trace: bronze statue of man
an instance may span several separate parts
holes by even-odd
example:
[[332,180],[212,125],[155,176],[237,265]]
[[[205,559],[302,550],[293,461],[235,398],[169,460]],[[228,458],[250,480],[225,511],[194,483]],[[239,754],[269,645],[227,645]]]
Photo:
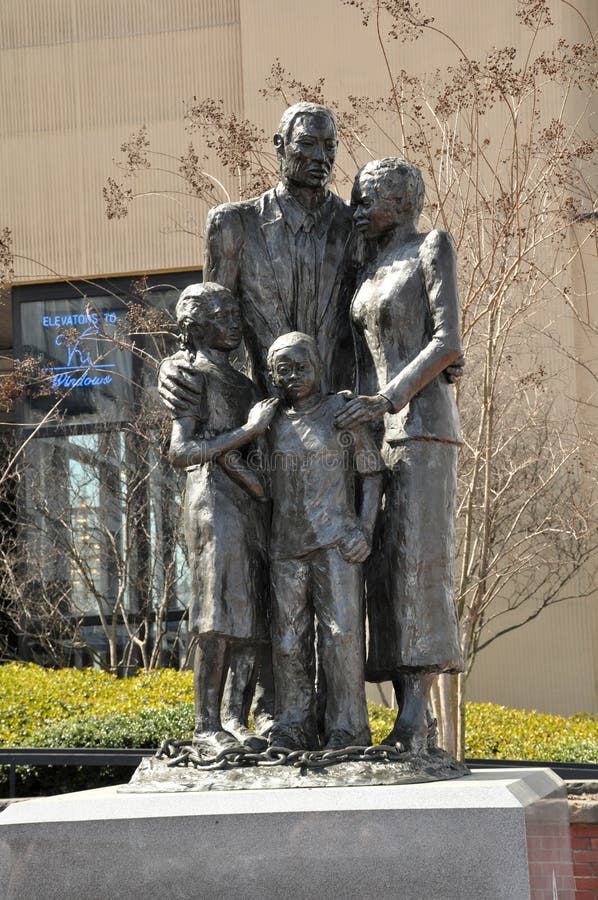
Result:
[[[338,145],[337,126],[331,111],[317,104],[299,102],[285,111],[273,140],[280,164],[281,180],[276,187],[251,200],[224,204],[211,210],[207,220],[204,278],[227,287],[240,300],[249,370],[264,394],[269,390],[267,351],[273,340],[285,332],[299,330],[314,337],[323,360],[323,388],[350,387],[353,355],[348,314],[350,286],[343,284],[343,264],[345,249],[351,230],[351,210],[344,201],[328,189]],[[175,410],[190,387],[185,377],[184,360],[172,360],[160,370],[160,393],[165,403]]]
[[[298,103],[285,110],[273,140],[280,164],[281,182],[259,197],[241,202],[224,204],[211,210],[206,225],[204,279],[227,287],[240,302],[248,370],[264,396],[271,390],[267,361],[268,348],[283,332],[302,331],[315,339],[322,362],[322,387],[324,391],[352,386],[353,351],[349,314],[352,286],[344,271],[345,248],[353,226],[351,208],[328,188],[338,147],[337,125],[331,110],[313,103]],[[162,400],[174,414],[196,401],[193,374],[183,353],[168,358],[161,367],[159,389]],[[236,720],[246,720],[247,681],[250,677],[249,660],[239,658],[231,660],[231,675],[224,701],[224,715],[229,731],[237,732]],[[264,663],[257,691],[256,725],[260,728],[260,712],[271,709],[273,700],[268,666]]]

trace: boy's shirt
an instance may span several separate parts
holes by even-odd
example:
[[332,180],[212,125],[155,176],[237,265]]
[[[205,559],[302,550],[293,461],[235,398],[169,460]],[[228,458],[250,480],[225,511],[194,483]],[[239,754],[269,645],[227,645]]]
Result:
[[295,558],[304,556],[316,550],[333,547],[357,526],[355,487],[357,473],[365,476],[383,471],[384,464],[367,426],[360,426],[350,431],[339,430],[334,424],[335,416],[347,402],[347,397],[341,393],[323,397],[310,408],[301,412],[280,408],[269,430],[271,495],[273,503],[273,515],[271,533],[271,555],[275,558]]

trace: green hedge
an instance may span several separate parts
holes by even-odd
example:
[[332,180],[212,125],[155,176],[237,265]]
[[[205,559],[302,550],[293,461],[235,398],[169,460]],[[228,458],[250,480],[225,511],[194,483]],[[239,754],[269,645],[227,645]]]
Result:
[[[0,666],[0,746],[125,747],[156,748],[165,737],[183,738],[191,735],[193,728],[192,673],[165,669],[123,680],[96,670],[49,670],[35,665],[12,663]],[[466,709],[466,756],[471,758],[536,759],[551,761],[598,762],[598,717],[582,713],[569,718],[510,709],[490,704],[469,703]],[[129,773],[124,768],[93,770],[87,767],[20,767],[19,794],[58,792],[126,780]],[[374,743],[379,742],[391,729],[396,713],[371,702],[368,706]],[[0,793],[8,775],[5,769],[0,774]]]
[[487,703],[468,703],[466,707],[465,754],[467,758],[490,758],[520,760],[542,760],[558,762],[598,763],[598,717],[583,713],[566,718],[560,716],[512,709]]
[[32,735],[40,727],[65,719],[95,714],[107,717],[117,714],[135,715],[143,709],[193,701],[192,673],[165,669],[142,674],[125,680],[95,669],[48,669],[32,664],[10,663],[0,666],[0,746],[27,746]]

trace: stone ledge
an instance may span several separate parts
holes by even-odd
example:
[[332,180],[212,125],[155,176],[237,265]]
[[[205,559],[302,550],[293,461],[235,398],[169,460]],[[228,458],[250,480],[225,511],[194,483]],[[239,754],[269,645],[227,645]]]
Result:
[[145,794],[120,794],[113,787],[13,804],[0,814],[0,868],[3,872],[3,900],[80,900],[94,884],[101,892],[96,897],[126,896],[130,900],[161,900],[165,897],[258,900],[303,900],[307,897],[332,897],[336,900],[361,900],[365,897],[438,900],[530,900],[546,881],[565,891],[572,877],[564,783],[550,770],[532,769],[473,772],[471,777],[443,782],[395,786]]

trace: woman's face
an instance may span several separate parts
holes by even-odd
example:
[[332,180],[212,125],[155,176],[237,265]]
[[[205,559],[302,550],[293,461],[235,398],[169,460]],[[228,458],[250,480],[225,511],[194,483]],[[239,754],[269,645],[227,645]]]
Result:
[[356,229],[369,238],[376,238],[391,230],[403,221],[404,217],[401,213],[401,205],[400,198],[386,199],[378,195],[376,180],[369,175],[361,175],[352,199],[356,207],[353,217]]

